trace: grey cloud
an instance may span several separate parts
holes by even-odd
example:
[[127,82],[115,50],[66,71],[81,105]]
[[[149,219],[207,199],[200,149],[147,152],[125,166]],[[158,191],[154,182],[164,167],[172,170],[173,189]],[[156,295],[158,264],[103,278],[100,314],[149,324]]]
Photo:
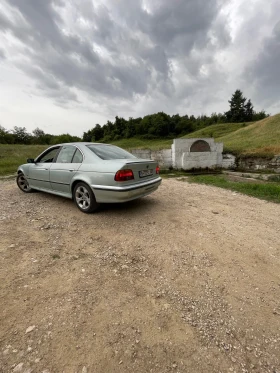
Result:
[[[18,67],[39,83],[37,85],[42,93],[56,100],[64,95],[61,100],[78,101],[74,88],[92,96],[95,102],[110,98],[111,100],[124,99],[132,101],[135,97],[149,95],[158,90],[167,97],[176,95],[176,89],[173,80],[172,58],[186,63],[180,80],[184,80],[186,74],[199,81],[206,82],[200,76],[200,67],[207,62],[210,67],[214,60],[208,52],[230,42],[227,28],[221,22],[214,27],[215,20],[220,9],[219,0],[210,0],[206,2],[202,0],[175,1],[165,0],[151,2],[151,13],[142,8],[142,0],[130,0],[108,1],[106,5],[98,6],[90,0],[84,0],[80,4],[52,0],[9,0],[6,4],[7,8],[18,12],[16,21],[0,15],[0,28],[4,32],[10,32],[26,46],[24,59]],[[79,27],[77,22],[70,30],[63,17],[63,12],[58,12],[57,7],[67,11],[67,7],[74,6],[77,20],[81,17],[87,20],[88,28]],[[195,84],[186,83],[183,95],[190,95],[195,88]],[[213,27],[216,43],[212,44],[209,32]],[[193,50],[201,52],[201,59],[190,55]]]
[[3,61],[6,57],[5,51],[4,50],[0,48],[0,60],[3,59]]
[[256,86],[255,95],[256,99],[266,105],[275,103],[275,102],[279,101],[280,83],[280,20],[275,26],[272,33],[271,37],[267,38],[255,62],[250,67],[246,69],[245,74],[249,76],[250,81]]
[[73,92],[66,86],[64,86],[56,80],[54,76],[46,75],[40,68],[29,65],[23,65],[19,64],[16,66],[23,69],[25,73],[34,78],[35,77],[37,81],[37,88],[49,97],[52,97],[56,103],[60,104],[64,104],[70,101],[78,102],[77,95]]

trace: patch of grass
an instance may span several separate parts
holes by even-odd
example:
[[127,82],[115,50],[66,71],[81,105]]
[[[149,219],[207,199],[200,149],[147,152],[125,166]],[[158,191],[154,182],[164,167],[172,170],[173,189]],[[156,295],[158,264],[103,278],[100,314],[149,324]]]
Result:
[[241,193],[261,199],[278,203],[280,203],[280,184],[272,183],[255,183],[251,182],[249,183],[237,181],[231,181],[227,180],[226,176],[222,175],[201,175],[197,176],[192,176],[188,177],[188,182],[205,184],[227,189]]
[[40,154],[44,150],[49,146],[43,145],[12,145],[0,144],[0,175],[2,176],[16,173],[18,166],[26,162],[27,158],[34,158]]
[[174,169],[170,170],[162,169],[164,170],[160,170],[160,176],[163,178],[170,178],[185,177],[187,178],[188,176],[211,174],[211,175],[216,174],[221,174],[221,170],[217,169],[216,170],[208,169],[209,170],[203,169],[181,170],[176,170]]
[[218,141],[224,143],[224,148],[231,152],[239,154],[249,154],[255,156],[272,156],[276,154],[280,154],[280,114],[278,114],[273,116],[239,129],[233,133],[222,136],[216,139]]

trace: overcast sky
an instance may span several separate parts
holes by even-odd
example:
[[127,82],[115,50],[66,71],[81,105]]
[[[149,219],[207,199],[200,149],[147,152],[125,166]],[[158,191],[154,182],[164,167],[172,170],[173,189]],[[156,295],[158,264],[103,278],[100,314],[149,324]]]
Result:
[[257,111],[264,109],[272,115],[280,111],[280,0],[68,0],[0,0],[0,124],[8,130],[16,126],[26,127],[29,132],[38,127],[49,133],[55,134],[68,133],[80,136],[97,123],[102,125],[116,116],[137,117],[161,111],[171,114],[209,114],[228,110],[228,101],[235,89],[241,89],[246,97],[251,99]]

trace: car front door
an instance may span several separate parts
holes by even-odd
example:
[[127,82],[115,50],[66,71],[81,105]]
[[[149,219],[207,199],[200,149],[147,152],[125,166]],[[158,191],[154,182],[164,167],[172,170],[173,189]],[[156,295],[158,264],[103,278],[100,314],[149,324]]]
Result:
[[35,163],[30,164],[28,176],[28,180],[30,187],[34,187],[36,189],[44,190],[48,191],[52,189],[50,182],[50,170],[51,166],[55,160],[60,148],[61,147],[57,146],[47,150],[41,155],[36,159]]
[[52,189],[57,192],[68,195],[71,194],[71,190],[70,185],[71,185],[71,181],[76,172],[80,167],[83,160],[83,156],[80,150],[76,146],[70,145],[64,145],[58,155],[55,163],[52,164],[50,170],[50,181]]

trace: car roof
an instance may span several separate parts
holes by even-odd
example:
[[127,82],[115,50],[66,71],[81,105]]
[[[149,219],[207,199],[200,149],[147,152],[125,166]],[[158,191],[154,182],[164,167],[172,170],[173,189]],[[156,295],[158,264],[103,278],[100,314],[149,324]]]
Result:
[[90,145],[113,145],[111,144],[100,143],[88,142],[70,142],[68,143],[62,143],[53,145],[53,146],[57,146],[72,145],[85,145],[83,146]]

